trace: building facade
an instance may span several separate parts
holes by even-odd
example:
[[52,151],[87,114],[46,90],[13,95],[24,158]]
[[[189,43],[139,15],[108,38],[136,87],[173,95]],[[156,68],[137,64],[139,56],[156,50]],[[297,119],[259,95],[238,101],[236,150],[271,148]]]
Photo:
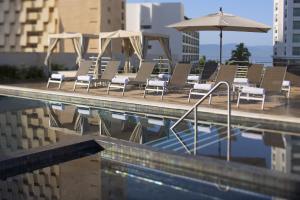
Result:
[[[96,34],[103,31],[111,31],[121,29],[125,29],[125,0],[87,0],[29,0],[25,1],[21,0],[5,0],[0,2],[0,52],[44,52],[47,50],[48,40],[48,35],[53,33],[68,32],[74,32]],[[95,52],[99,44],[95,41],[89,45],[89,51]],[[66,42],[63,50],[67,51],[72,50],[68,47],[73,44]]]
[[[184,14],[184,8],[183,4],[179,3],[128,3],[126,7],[126,30],[131,31],[141,31],[157,33],[169,35],[170,39],[170,46],[173,57],[177,61],[190,62],[199,60],[199,32],[180,32],[174,29],[166,27],[169,25],[187,19]],[[149,42],[148,49],[147,58],[157,58],[158,56],[163,55],[163,51],[160,46],[158,42]]]
[[299,77],[300,73],[300,0],[274,0],[274,7],[273,38],[273,61],[274,65],[283,66],[288,66],[288,79],[290,79],[294,85],[300,85]]

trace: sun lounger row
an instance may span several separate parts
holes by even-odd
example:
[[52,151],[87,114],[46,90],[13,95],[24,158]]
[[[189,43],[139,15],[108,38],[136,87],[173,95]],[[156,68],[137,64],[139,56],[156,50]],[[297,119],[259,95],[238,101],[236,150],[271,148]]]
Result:
[[[194,96],[204,96],[212,89],[214,85],[222,81],[226,81],[232,86],[234,94],[237,94],[237,106],[238,108],[241,100],[253,100],[262,102],[261,108],[263,109],[266,96],[271,93],[279,93],[283,91],[286,92],[288,98],[290,96],[291,86],[290,81],[284,80],[286,72],[286,67],[272,67],[264,70],[263,65],[253,65],[248,69],[247,78],[235,78],[238,66],[232,65],[220,65],[208,63],[204,68],[201,77],[193,75],[190,75],[191,65],[189,64],[178,63],[175,67],[172,75],[165,74],[161,74],[156,78],[151,78],[151,75],[154,69],[156,62],[142,62],[135,78],[121,76],[117,76],[118,68],[121,62],[117,61],[110,61],[100,78],[96,81],[107,84],[107,95],[114,88],[121,89],[123,97],[128,85],[138,85],[140,88],[144,86],[144,98],[151,92],[160,94],[162,100],[167,91],[174,90],[177,92],[186,87],[188,83],[192,85],[188,95],[188,102]],[[74,92],[77,86],[86,86],[88,91],[93,81],[94,81],[92,76],[88,74],[89,68],[93,65],[92,61],[82,60],[79,65],[73,89]],[[48,81],[47,88],[50,83],[58,83],[60,88],[65,76],[58,74],[52,74]],[[211,93],[209,100],[210,104],[213,96]]]

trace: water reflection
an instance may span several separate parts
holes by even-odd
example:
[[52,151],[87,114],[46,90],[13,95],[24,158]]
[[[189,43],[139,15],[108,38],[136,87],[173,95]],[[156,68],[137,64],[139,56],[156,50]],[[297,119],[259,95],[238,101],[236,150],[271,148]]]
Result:
[[242,127],[238,125],[234,125],[229,140],[225,124],[205,121],[199,121],[197,127],[197,136],[194,135],[194,124],[190,121],[184,121],[176,128],[177,137],[168,129],[175,123],[176,119],[170,119],[165,117],[145,114],[141,113],[131,113],[114,110],[97,109],[79,105],[70,105],[57,102],[46,102],[42,107],[39,103],[37,107],[26,107],[13,111],[7,111],[3,110],[0,114],[1,137],[0,144],[0,155],[9,152],[51,144],[72,137],[78,137],[84,135],[99,135],[116,138],[140,144],[148,145],[154,148],[184,154],[191,152],[196,155],[212,157],[227,160],[228,144],[230,140],[230,160],[236,162],[263,167],[280,171],[287,173],[295,173],[300,174],[300,169],[298,164],[300,160],[300,137],[289,134],[283,134],[275,131],[260,129],[258,124],[254,127]]
[[231,189],[226,191],[222,190],[211,183],[203,181],[193,181],[190,179],[168,175],[160,172],[124,164],[103,159],[98,155],[91,156],[49,167],[7,179],[6,181],[0,181],[0,195],[1,199],[25,200],[34,199],[68,200],[73,199],[84,200],[89,199],[102,200],[149,199],[158,199],[156,200],[172,199],[176,200],[183,199],[271,199],[269,197],[249,192],[244,193],[240,190]]

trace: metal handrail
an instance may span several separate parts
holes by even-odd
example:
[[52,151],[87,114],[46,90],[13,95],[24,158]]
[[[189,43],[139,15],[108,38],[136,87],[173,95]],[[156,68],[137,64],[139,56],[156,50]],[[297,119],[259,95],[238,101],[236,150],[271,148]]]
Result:
[[183,146],[188,153],[192,153],[191,152],[186,146],[183,141],[179,138],[174,130],[175,127],[181,122],[191,113],[192,113],[194,109],[194,154],[196,154],[196,150],[197,146],[196,147],[197,137],[198,128],[197,125],[198,120],[197,117],[197,109],[199,105],[217,89],[222,85],[226,85],[227,89],[227,115],[227,136],[228,140],[227,145],[227,161],[231,160],[230,159],[230,145],[231,125],[231,92],[230,85],[227,81],[222,81],[218,83],[205,95],[189,110],[173,125],[170,129],[173,133],[175,136]]

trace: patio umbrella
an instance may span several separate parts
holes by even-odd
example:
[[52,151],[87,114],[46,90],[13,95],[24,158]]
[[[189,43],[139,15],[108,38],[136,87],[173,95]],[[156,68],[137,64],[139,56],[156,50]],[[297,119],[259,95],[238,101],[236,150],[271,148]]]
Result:
[[203,17],[187,20],[177,23],[169,25],[168,27],[174,28],[180,31],[220,31],[220,63],[222,63],[222,47],[223,31],[227,31],[250,32],[258,32],[265,33],[269,31],[271,27],[261,23],[256,22],[252,20],[247,19],[227,13],[223,13],[222,8],[220,8],[220,12],[208,15]]

